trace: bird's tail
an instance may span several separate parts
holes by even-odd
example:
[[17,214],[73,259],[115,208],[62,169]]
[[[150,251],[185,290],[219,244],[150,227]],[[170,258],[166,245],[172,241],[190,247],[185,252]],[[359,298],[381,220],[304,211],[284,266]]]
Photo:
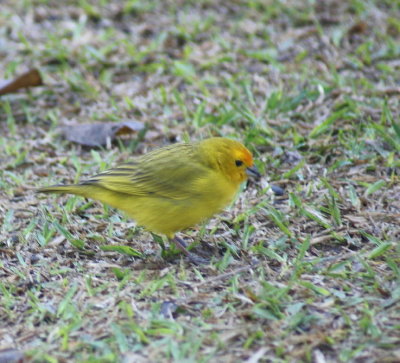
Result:
[[135,219],[138,208],[136,203],[134,203],[135,198],[133,198],[127,194],[109,190],[93,183],[84,182],[80,184],[62,185],[56,185],[40,188],[35,191],[39,193],[72,194],[91,199],[97,200],[124,211]]
[[35,191],[38,193],[44,193],[71,194],[83,196],[86,196],[85,189],[87,188],[82,188],[82,186],[78,185],[70,184],[72,185],[56,185],[45,187],[39,188]]

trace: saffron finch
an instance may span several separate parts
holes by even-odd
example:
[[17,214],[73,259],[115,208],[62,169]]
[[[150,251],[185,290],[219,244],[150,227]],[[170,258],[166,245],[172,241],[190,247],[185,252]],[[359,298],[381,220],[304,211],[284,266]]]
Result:
[[240,186],[249,176],[261,176],[253,163],[252,153],[238,141],[220,137],[215,137],[196,142],[175,144],[157,149],[130,161],[96,175],[78,184],[68,185],[57,185],[40,188],[37,192],[48,193],[68,193],[97,200],[123,211],[140,225],[152,232],[165,235],[195,263],[196,259],[186,248],[185,243],[174,233],[192,226],[214,215],[232,201]]

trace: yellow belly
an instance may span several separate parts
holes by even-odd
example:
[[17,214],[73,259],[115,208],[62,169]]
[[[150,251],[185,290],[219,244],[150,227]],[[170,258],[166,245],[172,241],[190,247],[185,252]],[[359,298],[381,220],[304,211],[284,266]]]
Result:
[[201,194],[184,199],[177,199],[165,198],[157,196],[137,196],[108,190],[101,187],[92,185],[87,189],[82,186],[78,186],[77,190],[69,190],[69,192],[100,201],[123,211],[140,225],[153,232],[166,235],[171,238],[176,232],[193,226],[211,217],[220,211],[231,202],[237,191],[233,185],[227,183],[220,185],[216,185],[212,188],[205,189]]

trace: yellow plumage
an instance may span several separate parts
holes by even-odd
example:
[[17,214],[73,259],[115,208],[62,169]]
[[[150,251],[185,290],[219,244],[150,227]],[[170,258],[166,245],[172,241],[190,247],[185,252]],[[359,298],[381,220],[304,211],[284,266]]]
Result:
[[176,144],[158,149],[94,176],[87,180],[75,185],[58,185],[40,188],[37,192],[50,193],[69,193],[97,200],[124,211],[140,225],[155,233],[164,234],[172,239],[176,232],[187,228],[209,218],[231,202],[242,182],[246,180],[248,174],[258,175],[250,152],[239,142],[224,138],[211,138],[199,142]]

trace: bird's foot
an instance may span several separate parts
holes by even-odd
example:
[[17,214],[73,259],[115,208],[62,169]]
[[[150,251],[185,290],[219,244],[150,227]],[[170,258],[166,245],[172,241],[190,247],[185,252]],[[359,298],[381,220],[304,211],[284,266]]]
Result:
[[198,255],[187,250],[187,246],[185,242],[180,238],[176,236],[175,236],[173,240],[173,241],[177,248],[185,254],[191,262],[197,265],[201,265],[208,264],[211,262],[209,260]]

